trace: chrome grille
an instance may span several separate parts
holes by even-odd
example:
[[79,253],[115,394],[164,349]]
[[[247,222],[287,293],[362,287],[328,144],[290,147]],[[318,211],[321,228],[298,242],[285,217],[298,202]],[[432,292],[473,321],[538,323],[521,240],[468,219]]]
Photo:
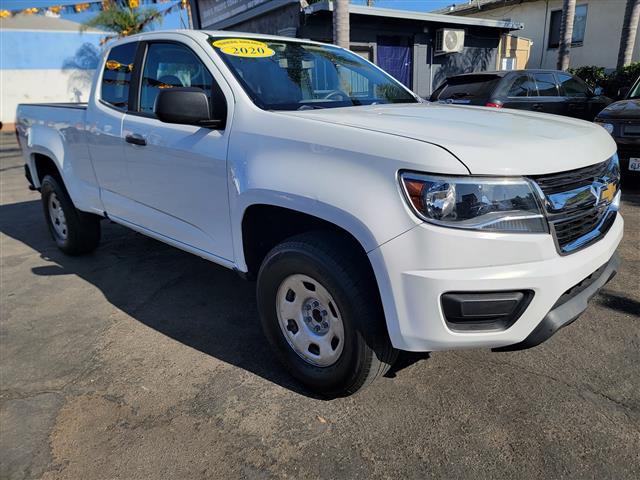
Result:
[[620,176],[617,155],[604,162],[579,169],[554,174],[530,177],[538,186],[543,197],[547,217],[560,254],[568,254],[590,245],[604,236],[614,223],[618,207],[616,203]]
[[536,182],[545,195],[549,195],[560,192],[570,191],[577,188],[590,185],[605,174],[609,166],[609,161],[605,161],[585,168],[568,171],[548,175],[532,177]]

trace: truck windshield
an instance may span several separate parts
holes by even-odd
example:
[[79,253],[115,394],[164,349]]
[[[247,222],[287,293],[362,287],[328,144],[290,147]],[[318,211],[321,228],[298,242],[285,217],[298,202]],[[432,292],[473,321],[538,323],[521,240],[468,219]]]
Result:
[[357,55],[335,47],[295,42],[233,38],[221,39],[211,38],[209,42],[233,73],[245,90],[260,108],[271,110],[297,110],[352,106],[387,103],[419,103],[418,99],[393,78],[373,67]]

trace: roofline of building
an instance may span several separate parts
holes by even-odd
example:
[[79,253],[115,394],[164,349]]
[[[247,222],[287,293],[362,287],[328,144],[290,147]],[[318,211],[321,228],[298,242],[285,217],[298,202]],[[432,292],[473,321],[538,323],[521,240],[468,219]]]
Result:
[[518,5],[523,3],[536,2],[541,0],[494,0],[490,2],[480,4],[474,3],[470,3],[458,5],[455,5],[453,9],[449,7],[445,7],[431,11],[435,14],[441,14],[449,16],[456,15],[465,15],[484,12],[504,7]]
[[[525,27],[522,23],[477,18],[457,17],[451,15],[374,7],[350,4],[349,8],[350,14],[411,20],[435,22],[439,23],[488,27],[509,30],[519,30]],[[208,29],[224,29],[246,21],[290,4],[299,4],[300,0],[270,0],[251,9],[210,25],[202,25],[201,28]],[[311,15],[322,11],[333,12],[333,3],[328,0],[314,3],[304,9],[304,14]]]
[[[412,11],[372,7],[350,4],[349,9],[351,14],[365,15],[392,18],[455,24],[462,25],[491,27],[512,30],[519,30],[525,27],[521,22],[511,22],[478,18],[457,17],[452,15],[447,15],[435,13]],[[312,4],[303,11],[308,14],[312,14],[321,11],[333,11],[333,4],[329,1],[323,1]]]

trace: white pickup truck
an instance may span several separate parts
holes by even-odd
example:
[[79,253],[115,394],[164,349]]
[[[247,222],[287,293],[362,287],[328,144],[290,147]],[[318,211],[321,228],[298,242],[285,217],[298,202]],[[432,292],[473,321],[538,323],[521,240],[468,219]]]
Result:
[[100,240],[100,219],[108,219],[257,280],[257,299],[265,334],[287,369],[309,388],[327,395],[351,394],[387,370],[399,350],[430,351],[465,348],[522,349],[539,344],[583,313],[589,300],[615,273],[619,265],[615,252],[623,234],[623,220],[619,213],[619,169],[615,143],[602,127],[579,120],[539,113],[426,103],[380,69],[347,50],[310,41],[224,32],[177,31],[141,34],[113,43],[104,58],[87,104],[20,105],[17,114],[17,130],[31,187],[40,191],[50,233],[63,252],[73,255],[93,251]]

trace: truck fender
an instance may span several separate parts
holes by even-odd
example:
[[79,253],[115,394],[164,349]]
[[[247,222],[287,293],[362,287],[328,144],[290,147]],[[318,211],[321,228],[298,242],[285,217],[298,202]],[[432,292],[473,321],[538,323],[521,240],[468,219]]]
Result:
[[64,147],[62,139],[57,130],[52,129],[43,125],[33,125],[26,130],[27,147],[29,148],[31,154],[28,160],[30,169],[34,183],[37,188],[41,186],[35,162],[35,154],[41,154],[51,159],[55,165],[63,181],[66,185],[64,169]]
[[238,214],[232,215],[232,223],[233,241],[237,268],[241,271],[247,271],[248,268],[244,256],[242,232],[242,224],[247,208],[256,205],[264,205],[284,208],[312,216],[341,228],[353,236],[367,253],[378,246],[374,236],[367,226],[360,220],[348,212],[313,198],[264,189],[254,189],[243,192],[238,198],[232,208]]

